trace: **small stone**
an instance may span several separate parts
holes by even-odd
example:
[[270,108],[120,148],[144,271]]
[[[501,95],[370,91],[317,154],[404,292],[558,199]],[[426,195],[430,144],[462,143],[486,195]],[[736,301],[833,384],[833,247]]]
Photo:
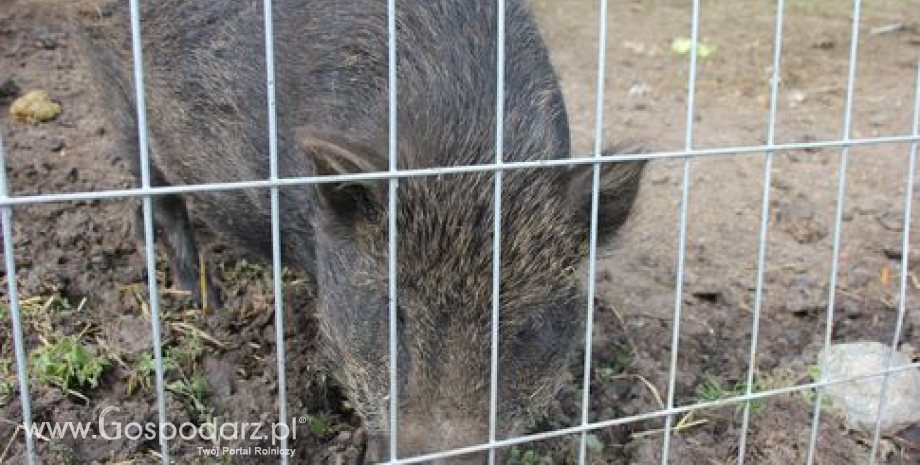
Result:
[[[837,380],[869,375],[885,371],[890,357],[893,367],[911,364],[911,358],[906,354],[891,351],[889,346],[876,342],[862,342],[836,345],[829,348],[827,355],[827,371],[822,375],[829,380]],[[831,404],[841,412],[850,426],[868,432],[874,431],[877,417],[882,386],[882,377],[834,384],[826,386],[827,397]],[[881,426],[883,434],[894,434],[920,421],[920,370],[912,369],[895,372],[889,375]]]
[[38,36],[37,41],[37,45],[42,48],[46,50],[52,50],[58,47],[58,39],[56,34],[48,33],[43,33]]
[[50,137],[52,138],[47,139],[46,144],[48,149],[54,152],[57,152],[63,149],[64,145],[65,145],[63,140],[59,138],[55,137]]
[[649,95],[652,91],[651,86],[646,83],[642,82],[634,82],[630,87],[627,94],[631,97],[643,97]]
[[8,77],[0,76],[0,101],[5,101],[10,99],[19,94],[20,88],[12,78],[13,77]]
[[788,102],[790,107],[796,107],[804,103],[807,99],[807,95],[804,91],[800,90],[792,90],[789,94],[788,98]]

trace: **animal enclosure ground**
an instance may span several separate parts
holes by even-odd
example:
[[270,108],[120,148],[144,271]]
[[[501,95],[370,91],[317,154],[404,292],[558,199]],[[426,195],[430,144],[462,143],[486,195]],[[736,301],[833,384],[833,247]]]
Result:
[[[94,200],[31,206],[14,210],[14,241],[27,350],[34,354],[63,347],[74,361],[70,366],[97,384],[84,383],[33,356],[32,403],[34,422],[94,421],[106,405],[121,408],[107,418],[125,423],[156,421],[156,401],[152,387],[150,326],[143,255],[130,224],[134,202]],[[76,54],[63,2],[44,0],[0,0],[0,122],[13,195],[86,191],[131,187],[123,153],[115,153],[98,106],[89,97],[86,64]],[[684,405],[743,393],[750,348],[764,159],[763,153],[696,158],[691,165],[686,259],[675,404]],[[683,160],[652,162],[633,215],[615,244],[602,251],[598,269],[599,304],[594,338],[591,419],[612,419],[660,409],[667,399]],[[200,314],[172,289],[164,263],[161,268],[170,421],[272,421],[276,410],[275,334],[269,269],[237,255],[216,236],[210,248],[219,258],[226,309]],[[840,149],[813,149],[776,153],[773,166],[766,269],[755,380],[758,391],[810,382],[824,338]],[[895,324],[908,145],[856,146],[850,152],[832,341],[890,341]],[[688,57],[672,49],[673,42],[690,36],[690,1],[610,1],[604,110],[605,141],[634,140],[654,150],[679,150],[685,146]],[[712,51],[699,61],[692,147],[759,145],[767,140],[775,2],[702,2],[700,38]],[[787,0],[775,142],[833,141],[842,138],[853,5],[836,0]],[[365,438],[359,422],[318,356],[311,283],[293,274],[285,280],[287,367],[290,413],[306,422],[297,432],[295,463],[350,464],[357,462]],[[920,38],[920,1],[880,0],[863,4],[851,138],[909,134]],[[593,142],[598,5],[587,0],[531,0],[564,87],[576,155],[589,155]],[[803,463],[808,446],[813,400],[811,391],[768,399],[753,405],[746,463]],[[741,421],[740,408],[734,406],[677,417],[671,450],[671,464],[734,463]],[[43,463],[157,463],[155,440],[36,440]],[[590,458],[592,464],[659,463],[663,421],[657,418],[594,432]],[[0,317],[0,463],[23,463],[24,444],[15,424],[21,421],[7,305]],[[872,437],[848,429],[830,411],[821,416],[817,463],[864,463]],[[11,120],[8,109],[15,96],[33,89],[46,90],[64,109],[55,121],[35,126]],[[578,436],[519,446],[511,459],[518,464],[575,463]],[[574,360],[572,382],[560,393],[541,431],[580,424],[581,361]],[[920,349],[919,258],[911,253],[902,350]],[[920,426],[881,441],[882,464],[920,463]],[[180,463],[213,463],[198,451],[209,442],[173,441],[171,454]],[[234,457],[227,462],[264,463],[264,457]]]

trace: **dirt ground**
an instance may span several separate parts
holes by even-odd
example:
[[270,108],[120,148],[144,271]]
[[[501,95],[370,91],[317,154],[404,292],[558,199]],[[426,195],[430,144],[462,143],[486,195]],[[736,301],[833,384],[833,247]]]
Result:
[[[68,393],[46,380],[32,379],[33,421],[94,421],[106,405],[122,408],[108,417],[115,421],[155,421],[157,413],[148,360],[151,345],[144,264],[130,221],[134,205],[124,201],[86,201],[32,206],[15,210],[14,240],[27,347],[34,354],[71,337],[103,366],[96,387],[83,386]],[[0,0],[0,120],[11,188],[14,195],[100,190],[131,186],[123,154],[115,152],[97,106],[89,99],[87,69],[75,51],[62,3],[45,0]],[[764,154],[700,157],[691,163],[687,240],[675,404],[682,405],[743,393],[750,353]],[[635,213],[615,245],[603,250],[598,269],[599,304],[593,345],[592,420],[612,419],[660,409],[667,396],[683,161],[652,162]],[[757,356],[756,389],[765,390],[810,382],[824,340],[840,150],[813,149],[778,153],[773,162],[766,269]],[[200,315],[178,293],[163,289],[169,418],[175,423],[213,418],[271,421],[276,408],[275,336],[269,271],[216,243],[210,248],[219,256],[227,310]],[[908,145],[858,146],[850,150],[832,341],[890,341],[895,326]],[[672,41],[690,36],[690,2],[628,0],[609,4],[604,141],[634,140],[654,150],[679,150],[685,146],[688,57],[672,51]],[[692,147],[697,148],[764,144],[767,139],[775,2],[702,2],[700,37],[713,51],[699,62]],[[843,137],[852,5],[839,0],[787,0],[776,143],[833,140]],[[909,134],[920,38],[920,0],[880,0],[864,3],[850,138]],[[359,458],[365,433],[317,356],[315,323],[309,311],[312,289],[307,280],[291,275],[284,286],[290,414],[306,421],[292,445],[298,450],[294,463],[352,464]],[[598,5],[587,0],[531,0],[564,86],[577,154],[589,155],[593,142]],[[746,462],[756,464],[804,463],[812,421],[812,391],[763,400],[752,408]],[[669,461],[676,464],[734,464],[741,426],[740,408],[733,406],[676,417]],[[591,464],[660,463],[662,419],[631,423],[593,433]],[[156,441],[38,440],[42,463],[157,463]],[[8,313],[4,310],[0,332],[0,463],[22,463],[25,443],[15,425],[21,421]],[[872,437],[848,429],[830,410],[821,415],[817,464],[865,463]],[[32,89],[45,89],[64,109],[55,121],[38,126],[12,121],[7,110],[14,97]],[[517,447],[513,464],[575,464],[577,436]],[[559,395],[541,431],[580,423],[581,364],[574,364],[571,384]],[[920,425],[882,440],[880,464],[920,464]],[[920,294],[915,273],[920,262],[912,259],[901,348],[911,353],[920,349]],[[215,463],[197,450],[212,443],[172,442],[172,457],[179,463]],[[237,457],[227,462],[263,463],[256,458]]]

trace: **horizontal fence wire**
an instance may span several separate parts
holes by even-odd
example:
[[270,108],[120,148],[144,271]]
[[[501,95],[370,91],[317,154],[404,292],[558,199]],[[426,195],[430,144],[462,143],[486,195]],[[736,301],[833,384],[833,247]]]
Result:
[[[826,141],[785,143],[781,144],[706,148],[697,148],[689,150],[626,153],[599,157],[585,156],[570,158],[505,162],[501,165],[493,164],[468,165],[418,169],[410,169],[324,176],[285,177],[274,181],[268,180],[237,181],[188,185],[122,189],[0,197],[0,207],[43,203],[113,199],[178,194],[196,194],[223,191],[333,183],[367,180],[384,180],[442,176],[447,175],[599,164],[645,160],[649,161],[695,157],[738,155],[761,155],[766,152],[785,152],[797,150],[808,150],[920,142],[920,135],[896,135],[884,137]],[[804,159],[818,154],[805,154]]]
[[749,395],[742,395],[713,401],[703,402],[633,415],[602,421],[593,422],[582,426],[576,426],[500,440],[492,444],[481,444],[386,462],[382,462],[376,465],[401,465],[418,464],[428,461],[460,456],[485,451],[491,448],[504,448],[527,443],[535,442],[593,431],[636,422],[689,413],[695,411],[712,409],[784,395],[802,392],[840,384],[872,380],[897,373],[920,369],[920,361],[873,373],[850,377],[828,380],[824,380],[798,385],[756,392]]

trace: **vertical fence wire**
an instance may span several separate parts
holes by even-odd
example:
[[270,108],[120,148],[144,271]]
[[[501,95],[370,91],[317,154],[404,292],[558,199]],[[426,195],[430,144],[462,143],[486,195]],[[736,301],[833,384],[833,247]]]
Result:
[[[762,308],[764,275],[765,271],[767,240],[769,228],[770,195],[771,191],[774,151],[767,151],[764,165],[761,212],[755,291],[753,319],[751,337],[751,344],[745,392],[749,396],[754,389],[761,312]],[[773,145],[775,141],[775,130],[778,101],[778,92],[781,75],[781,64],[784,12],[784,0],[778,0],[775,23],[774,42],[774,51],[772,71],[767,136],[767,145]],[[746,452],[747,435],[750,423],[751,401],[746,401],[743,408],[742,421],[737,458],[737,465],[743,465]]]
[[[674,403],[678,362],[683,290],[689,196],[692,157],[686,156],[683,161],[682,184],[679,226],[678,251],[673,320],[673,325],[667,399],[667,410],[674,409]],[[692,150],[693,142],[695,96],[699,36],[700,0],[693,0],[692,9],[691,44],[687,97],[685,143],[683,148],[687,151]],[[668,461],[673,415],[668,415],[665,419],[665,427],[663,433],[661,461],[662,465],[666,465]]]
[[[587,426],[590,421],[590,390],[592,366],[592,355],[596,286],[596,268],[597,238],[599,207],[600,164],[593,164],[592,172],[591,215],[589,237],[588,280],[587,306],[585,319],[584,358],[582,395],[581,426]],[[607,30],[606,26],[608,6],[607,0],[600,0],[597,77],[595,103],[595,123],[594,158],[598,158],[602,155],[604,119],[604,97],[606,70],[606,50]],[[580,436],[578,461],[579,465],[585,465],[587,457],[587,431],[582,431]]]
[[[161,459],[164,464],[169,464],[168,445],[167,440],[162,430],[167,421],[164,363],[162,353],[162,341],[160,323],[160,313],[158,289],[156,279],[156,263],[152,197],[146,194],[143,198],[142,207],[147,276],[150,301],[151,332],[155,364],[157,401],[159,425],[159,439]],[[137,125],[142,187],[146,189],[150,187],[150,163],[149,159],[144,80],[142,43],[141,36],[139,0],[129,0],[130,8],[131,35],[134,79],[135,83],[135,101],[137,117]]]
[[[845,198],[847,173],[849,162],[849,145],[844,145],[841,151],[836,209],[834,221],[833,240],[833,247],[827,311],[820,374],[822,380],[827,380],[828,351],[831,344],[840,256],[841,250],[842,222]],[[846,142],[850,140],[853,104],[854,99],[861,5],[861,0],[854,0],[854,4],[849,62],[848,80],[845,103],[842,141]],[[815,457],[816,444],[820,427],[820,415],[823,402],[824,388],[822,387],[817,390],[814,407],[812,424],[807,455],[807,465],[813,465]]]
[[[32,436],[32,419],[30,390],[24,343],[16,270],[14,241],[12,227],[12,207],[4,206],[0,211],[2,218],[2,230],[3,250],[7,281],[10,314],[12,325],[14,348],[16,362],[22,412],[22,418],[26,445],[27,463],[32,465],[36,463],[34,440]],[[9,191],[6,169],[6,163],[3,138],[0,133],[0,197],[7,198]]]
[[[873,440],[868,462],[873,465],[876,461],[881,432],[881,426],[885,411],[885,407],[891,374],[890,371],[893,367],[893,355],[898,349],[901,334],[906,313],[906,295],[910,248],[910,236],[913,190],[914,192],[916,163],[918,145],[916,141],[911,143],[909,159],[908,175],[905,189],[904,220],[901,249],[901,269],[898,299],[898,312],[891,347],[886,363],[886,374],[882,381],[876,422],[874,427]],[[920,136],[920,57],[918,57],[915,87],[915,98],[911,128],[912,136]]]
[[[277,395],[279,423],[286,425],[285,434],[279,438],[280,449],[287,449],[291,425],[288,421],[287,406],[287,393],[284,314],[280,236],[280,188],[275,186],[270,189],[271,215],[272,264],[276,351],[276,358],[278,389]],[[276,85],[274,55],[274,32],[272,0],[263,0],[264,19],[266,82],[270,178],[273,182],[278,179],[277,114],[275,89]],[[281,463],[286,465],[289,460],[287,455],[281,455]]]
[[[496,451],[494,445],[496,440],[499,381],[498,371],[499,367],[500,297],[501,272],[502,202],[502,187],[503,171],[497,170],[492,173],[494,177],[493,236],[491,334],[490,375],[489,440],[490,448],[488,454],[488,464],[492,465],[496,464]],[[503,162],[504,141],[505,59],[505,0],[497,0],[496,81],[495,162],[499,167]]]
[[[388,312],[389,340],[389,454],[391,463],[398,459],[397,451],[398,437],[397,423],[398,415],[398,382],[397,361],[398,357],[397,298],[397,207],[398,180],[395,176],[389,178],[388,215],[388,291],[389,303]],[[397,160],[398,153],[397,134],[397,55],[396,0],[387,0],[388,60],[388,125],[389,135],[388,145],[389,173],[394,174],[398,171]]]

